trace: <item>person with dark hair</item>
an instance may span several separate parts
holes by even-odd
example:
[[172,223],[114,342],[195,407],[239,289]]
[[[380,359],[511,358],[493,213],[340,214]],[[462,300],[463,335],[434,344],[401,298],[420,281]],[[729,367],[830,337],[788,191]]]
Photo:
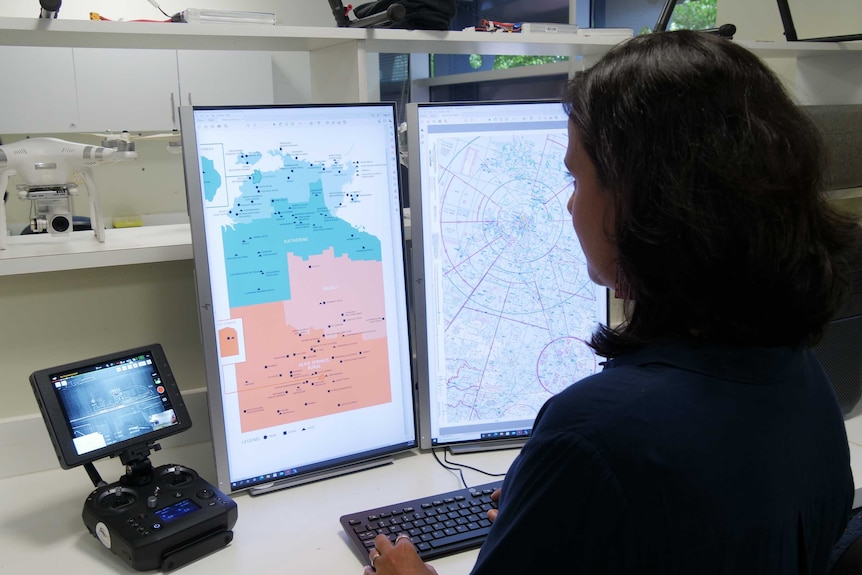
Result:
[[[620,45],[570,82],[563,101],[570,119],[566,164],[575,181],[569,209],[594,282],[616,289],[626,304],[623,324],[599,328],[590,345],[608,359],[602,372],[574,383],[543,406],[531,436],[506,475],[494,524],[473,570],[474,575],[530,573],[634,574],[826,574],[831,550],[849,521],[854,489],[844,422],[830,383],[809,349],[840,307],[849,286],[841,262],[853,247],[859,226],[827,205],[822,192],[823,150],[816,127],[786,93],[778,79],[756,56],[730,41],[700,32],[680,31],[642,35]],[[408,538],[378,537],[370,556],[378,573],[408,575],[435,572],[418,558]]]

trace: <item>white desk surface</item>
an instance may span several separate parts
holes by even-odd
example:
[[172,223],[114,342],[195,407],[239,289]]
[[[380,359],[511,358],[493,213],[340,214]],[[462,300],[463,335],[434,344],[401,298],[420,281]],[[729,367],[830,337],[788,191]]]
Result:
[[862,507],[862,405],[857,405],[855,409],[849,414],[849,418],[845,422],[845,426],[847,431],[851,460],[851,466],[856,487],[856,491],[853,508]]
[[[239,494],[234,497],[239,511],[232,544],[178,570],[178,575],[295,574],[362,574],[362,564],[339,526],[340,515],[460,488],[457,476],[441,467],[430,453],[410,451],[390,465],[257,496]],[[83,468],[64,470],[58,469],[0,480],[0,573],[48,573],[61,569],[65,575],[98,575],[104,573],[138,573],[106,549],[86,531],[81,518],[83,503],[92,486]],[[212,483],[215,479],[210,443],[202,443],[153,453],[153,464],[178,463],[192,467]],[[858,489],[855,506],[862,506],[862,413],[846,421],[852,466]],[[490,472],[505,472],[518,451],[510,450],[451,457]],[[441,575],[468,575],[478,552],[474,550],[432,561]],[[105,480],[115,481],[123,471],[115,460],[98,462],[99,470]],[[492,479],[465,469],[468,485],[478,485]]]
[[[438,464],[430,453],[411,451],[395,460],[394,464],[256,496],[237,493],[238,519],[234,529],[234,540],[229,546],[177,570],[178,575],[298,574],[361,575],[363,566],[342,530],[338,519],[342,515],[460,488],[460,480]],[[0,572],[13,574],[62,572],[66,575],[97,575],[105,573],[138,573],[88,533],[81,517],[84,500],[93,487],[83,468],[58,469],[3,479],[0,483]],[[210,443],[203,443],[157,452],[151,455],[152,464],[178,463],[191,467],[213,484],[215,479]],[[495,473],[506,472],[517,450],[502,451],[455,456],[449,458]],[[471,551],[436,560],[432,563],[442,575],[468,575],[479,551]],[[117,461],[109,460],[97,463],[102,478],[110,482],[116,481],[123,472]],[[494,479],[465,469],[468,485],[477,485]]]

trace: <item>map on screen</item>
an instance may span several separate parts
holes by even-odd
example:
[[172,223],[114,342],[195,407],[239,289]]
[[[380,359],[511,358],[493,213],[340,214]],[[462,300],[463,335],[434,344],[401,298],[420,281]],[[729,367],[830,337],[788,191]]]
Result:
[[[236,151],[226,154],[221,144],[203,147],[204,173],[213,175],[207,181],[208,210],[221,208],[230,223],[222,228],[230,318],[219,323],[220,356],[224,364],[234,365],[243,432],[390,401],[386,339],[381,239],[347,220],[351,215],[385,209],[357,184],[359,167],[338,157],[316,162],[299,158],[308,154],[303,150]],[[349,277],[363,278],[362,282],[344,282]]]

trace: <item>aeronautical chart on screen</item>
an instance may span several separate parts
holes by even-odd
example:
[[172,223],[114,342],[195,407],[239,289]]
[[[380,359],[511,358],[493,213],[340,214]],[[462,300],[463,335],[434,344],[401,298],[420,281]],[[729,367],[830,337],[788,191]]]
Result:
[[580,378],[596,372],[599,360],[585,342],[603,315],[597,302],[598,291],[587,276],[582,252],[576,238],[566,206],[573,184],[563,164],[568,135],[564,126],[551,134],[525,131],[517,134],[489,131],[456,134],[444,133],[428,138],[436,173],[432,174],[429,200],[442,215],[435,235],[441,275],[438,281],[441,314],[439,338],[443,340],[445,368],[437,383],[438,396],[446,403],[443,425],[482,421],[501,421],[533,418],[546,400]]

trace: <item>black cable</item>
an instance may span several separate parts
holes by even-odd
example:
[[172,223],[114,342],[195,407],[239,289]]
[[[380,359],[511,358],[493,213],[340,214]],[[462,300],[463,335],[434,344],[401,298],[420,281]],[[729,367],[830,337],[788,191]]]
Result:
[[443,468],[453,472],[457,472],[465,489],[469,489],[464,476],[463,470],[468,469],[490,477],[505,477],[506,473],[496,473],[488,472],[478,468],[462,463],[452,461],[447,458],[446,451],[444,448],[444,453],[443,460],[441,461],[436,451],[432,448],[432,453],[437,461]]
[[452,461],[448,459],[444,451],[444,461],[448,464],[471,470],[490,477],[505,477],[506,473],[496,473],[488,472],[478,468],[462,463]]
[[[461,482],[464,486],[465,489],[469,489],[469,487],[466,483],[462,469],[458,467],[452,467],[445,464],[439,458],[439,457],[433,447],[431,451],[434,456],[436,461],[445,469],[458,473],[460,477]],[[445,460],[445,453],[444,458]]]

